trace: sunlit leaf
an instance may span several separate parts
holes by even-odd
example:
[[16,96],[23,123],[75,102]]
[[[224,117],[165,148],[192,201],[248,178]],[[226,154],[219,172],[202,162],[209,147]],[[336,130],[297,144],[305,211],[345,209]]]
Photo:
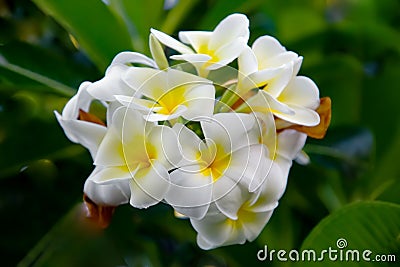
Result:
[[125,26],[120,24],[116,18],[111,13],[103,2],[99,0],[87,0],[83,1],[77,0],[64,1],[52,0],[35,0],[34,2],[44,11],[51,16],[71,33],[76,39],[82,48],[99,68],[102,72],[117,53],[126,50],[131,50],[132,46],[129,35]]
[[[397,261],[400,254],[400,206],[393,204],[382,202],[361,202],[344,207],[323,220],[316,226],[305,240],[301,248],[302,250],[311,249],[316,251],[317,257],[321,256],[321,250],[338,250],[331,255],[336,255],[336,260],[330,260],[327,252],[323,261],[306,262],[308,266],[376,266],[375,255],[395,255]],[[359,251],[359,261],[351,260],[353,256],[347,252],[350,250],[355,250]],[[363,260],[362,256],[363,250],[370,250],[372,254],[368,255],[370,259],[370,262]],[[395,266],[395,262],[380,262],[378,266]],[[349,260],[346,262],[346,255]]]

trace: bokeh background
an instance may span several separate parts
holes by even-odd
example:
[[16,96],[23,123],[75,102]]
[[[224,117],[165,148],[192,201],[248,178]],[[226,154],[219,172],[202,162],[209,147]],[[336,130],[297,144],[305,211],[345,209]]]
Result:
[[[395,254],[400,262],[400,111],[400,0],[253,0],[249,1],[219,0],[164,1],[160,0],[109,0],[107,5],[99,0],[0,0],[0,262],[2,266],[79,266],[292,266],[291,262],[259,262],[255,254],[266,245],[271,249],[315,248],[333,246],[338,238],[345,237],[350,245],[374,249],[379,252]],[[115,54],[126,49],[148,54],[148,37],[150,26],[176,36],[179,30],[212,30],[220,20],[234,12],[242,12],[250,18],[251,43],[259,36],[268,34],[278,38],[286,48],[304,56],[301,74],[312,78],[318,85],[322,96],[330,96],[333,102],[331,126],[324,140],[308,140],[305,150],[312,160],[308,166],[293,165],[286,192],[268,225],[255,242],[202,252],[195,244],[195,233],[187,221],[174,218],[171,208],[161,204],[146,210],[136,210],[128,206],[119,207],[109,228],[103,231],[89,230],[80,212],[83,183],[93,167],[89,153],[83,148],[68,141],[55,119],[53,110],[60,111],[82,81],[100,79]],[[358,266],[374,266],[373,263],[358,263]],[[329,238],[320,238],[321,233]]]

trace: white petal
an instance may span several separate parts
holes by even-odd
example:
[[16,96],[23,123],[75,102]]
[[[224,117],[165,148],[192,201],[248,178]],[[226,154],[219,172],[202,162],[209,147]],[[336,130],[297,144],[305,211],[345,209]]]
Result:
[[113,184],[117,183],[131,179],[137,170],[138,169],[133,167],[135,166],[129,168],[125,166],[125,167],[116,166],[107,167],[97,166],[95,169],[88,178],[88,180],[90,180],[98,184]]
[[215,87],[211,84],[206,84],[202,82],[198,82],[194,81],[190,86],[189,84],[187,91],[183,94],[186,101],[182,104],[188,107],[182,116],[186,119],[191,121],[192,120],[200,120],[204,117],[208,117],[212,116],[214,110],[215,96]]
[[93,97],[87,92],[87,88],[93,83],[87,82],[83,82],[80,86],[76,95],[73,96],[67,103],[64,108],[62,112],[62,116],[64,120],[71,119],[76,120],[79,116],[79,110],[81,109],[87,112],[93,99]]
[[287,173],[282,171],[280,164],[276,162],[274,162],[270,169],[269,173],[267,177],[258,189],[259,195],[251,201],[253,202],[250,208],[252,212],[264,212],[272,210],[278,205],[278,201],[281,197],[286,187],[287,179]]
[[[165,93],[165,88],[167,84],[167,72],[149,68],[143,68],[131,67],[122,75],[122,80],[131,87],[138,93],[142,94],[149,98],[155,100],[162,96],[163,93]],[[121,94],[125,95],[137,97],[134,93],[129,94]]]
[[175,132],[178,138],[179,144],[179,151],[178,153],[182,156],[182,160],[179,164],[180,168],[184,171],[186,170],[185,165],[198,165],[197,154],[199,151],[199,147],[202,142],[198,136],[191,130],[182,124],[177,122],[172,128]]
[[258,60],[272,58],[282,53],[286,52],[286,49],[280,44],[278,40],[271,36],[261,36],[255,40],[252,46],[252,49]]
[[215,51],[226,44],[235,41],[237,38],[242,37],[246,40],[243,40],[247,43],[249,36],[249,20],[245,15],[241,14],[233,14],[228,16],[219,23],[214,30],[210,39],[208,49]]
[[303,58],[304,57],[300,56],[295,60],[293,68],[293,77],[295,77],[298,73],[300,69],[303,59]]
[[98,152],[94,161],[94,164],[98,166],[125,166],[125,160],[121,154],[123,150],[122,146],[122,142],[118,134],[114,128],[110,128],[107,132],[102,141],[98,149]]
[[196,239],[197,241],[198,246],[202,249],[204,250],[208,250],[213,249],[217,247],[218,247],[218,245],[214,245],[205,240],[200,234],[198,234]]
[[265,180],[266,180],[272,164],[268,157],[268,154],[265,145],[253,145],[251,146],[242,148],[232,153],[232,159],[229,167],[225,175],[245,186],[251,192],[256,191]]
[[[296,53],[289,51],[290,52],[285,52],[278,55],[274,57],[270,58],[263,59],[263,61],[259,61],[259,69],[263,69],[280,67],[280,66],[288,64],[294,64],[298,62],[298,56]],[[298,69],[295,70],[298,71]]]
[[197,63],[202,64],[208,62],[212,57],[208,55],[204,54],[184,54],[182,55],[174,55],[170,57],[171,59],[178,60],[183,60],[192,63]]
[[120,107],[114,112],[113,123],[109,128],[99,148],[95,161],[95,165],[108,166],[123,166],[136,163],[142,159],[145,152],[145,144],[144,137],[146,124],[139,112],[124,107]]
[[284,102],[288,104],[292,104],[303,107],[311,109],[316,109],[320,104],[318,87],[316,85],[312,80],[307,77],[299,76],[294,78],[282,92],[279,96],[280,101]]
[[227,223],[227,218],[221,213],[216,215],[206,216],[201,220],[192,219],[190,220],[193,227],[203,239],[214,247],[217,247],[223,244],[227,240],[229,239],[233,229],[232,229],[231,225]]
[[209,70],[214,70],[226,65],[233,61],[234,59],[238,58],[241,53],[245,48],[247,45],[247,40],[241,37],[240,37],[235,40],[221,47],[217,50],[215,52],[215,56],[219,59],[215,61],[217,62],[209,62],[212,63],[216,63],[206,68]]
[[227,217],[233,220],[238,220],[238,211],[248,196],[247,190],[242,190],[238,184],[227,177],[222,177],[214,183],[213,192],[213,198],[219,210]]
[[132,135],[140,135],[138,134],[144,135],[145,131],[145,128],[148,123],[143,120],[141,113],[135,110],[129,109],[125,107],[119,107],[114,113],[112,126],[115,130],[115,131],[120,133],[121,141],[122,139],[125,145],[128,141],[128,140],[132,139]]
[[112,125],[112,118],[116,110],[122,106],[122,104],[116,101],[112,101],[114,102],[110,102],[107,107],[106,116],[107,125]]
[[155,126],[147,136],[147,142],[154,146],[157,152],[157,162],[159,162],[169,170],[175,167],[181,159],[181,154],[179,153],[177,137],[175,133],[170,127],[164,126]]
[[[252,216],[248,216],[242,223],[243,230],[247,240],[251,242],[255,240],[259,235],[264,228],[267,223],[272,215],[273,211],[267,211],[269,212],[257,213],[256,213]],[[242,216],[245,217],[247,216]]]
[[142,54],[136,52],[132,52],[124,51],[125,52],[121,52],[115,56],[111,64],[112,65],[116,64],[120,64],[137,63],[146,65],[154,68],[158,68],[156,64],[153,60],[146,56]]
[[313,110],[299,106],[291,105],[289,105],[290,109],[294,111],[293,115],[280,112],[281,111],[274,112],[274,115],[281,119],[285,120],[292,123],[307,126],[315,126],[319,124],[320,120],[319,114]]
[[141,169],[136,173],[134,178],[130,180],[131,194],[130,204],[134,207],[139,208],[147,208],[160,202],[165,196],[169,188],[169,175],[166,169],[161,164],[156,161],[154,161],[150,167],[146,169]]
[[[168,90],[173,90],[183,85],[212,85],[212,81],[203,78],[189,73],[178,70],[173,69],[169,69],[167,72],[167,86],[166,86]],[[190,88],[192,87],[187,87]]]
[[207,177],[197,171],[198,172],[190,172],[177,169],[171,173],[171,183],[170,188],[165,198],[165,200],[179,212],[191,218],[200,219],[204,217],[212,200],[212,188],[211,177]]
[[151,122],[163,121],[175,119],[181,116],[183,116],[188,109],[186,106],[180,105],[178,106],[177,106],[174,112],[170,114],[154,113],[149,113],[144,115],[145,120]]
[[[274,114],[278,113],[281,114],[294,115],[295,113],[293,109],[287,105],[283,103],[280,102],[274,98],[268,93],[264,91],[260,91],[258,95],[254,96],[255,97],[261,97],[264,99],[262,103],[267,103],[267,106],[254,106],[251,99],[248,100],[248,104],[256,111],[270,111],[274,113]],[[261,102],[257,101],[257,105]]]
[[278,137],[277,152],[280,156],[285,158],[290,161],[294,159],[298,154],[304,146],[304,145],[306,141],[307,135],[303,133],[301,133],[295,130],[287,129],[289,130],[284,130],[283,132],[279,133]]
[[123,181],[113,184],[100,184],[96,183],[91,180],[87,179],[84,186],[84,191],[87,196],[95,203],[99,205],[118,206],[129,202],[130,197],[130,193],[129,184],[128,180]]
[[304,151],[300,151],[296,156],[294,160],[297,164],[302,165],[306,165],[310,164],[311,160],[307,153]]
[[85,147],[90,151],[92,158],[95,158],[98,148],[106,133],[107,128],[101,125],[85,121],[75,120],[64,120],[56,111],[55,114],[66,135],[72,142],[79,143]]
[[242,91],[247,91],[254,88],[259,88],[264,86],[269,83],[271,83],[273,79],[279,76],[284,71],[283,68],[272,68],[254,72],[245,77],[243,77],[240,81],[240,86]]
[[[259,135],[258,139],[260,144],[264,144],[266,147],[269,158],[273,159],[274,157],[273,156],[276,151],[277,140],[276,125],[274,117],[272,112],[259,112],[255,112],[257,119],[257,130]],[[259,98],[262,102],[261,101],[260,105],[264,105],[266,104],[262,103],[264,98]]]
[[201,121],[201,125],[205,138],[213,140],[217,144],[221,144],[223,147],[226,153],[229,153],[244,146],[259,143],[253,135],[249,133],[255,124],[255,120],[254,116],[250,114],[236,113],[219,113],[210,118],[211,119]]
[[258,64],[257,59],[250,47],[246,46],[243,50],[238,59],[239,75],[242,77],[248,76],[250,74],[257,71],[258,69]]
[[115,95],[116,100],[120,102],[123,105],[129,108],[135,109],[137,110],[150,112],[148,111],[158,111],[161,109],[156,102],[144,99],[143,99],[121,95]]
[[105,101],[114,101],[114,95],[131,95],[135,92],[122,80],[123,74],[131,68],[121,64],[114,64],[109,67],[105,76],[101,80],[97,81],[92,84],[88,86],[87,90],[90,95],[97,99]]
[[179,32],[179,39],[183,42],[192,46],[197,53],[201,53],[199,50],[203,47],[207,48],[209,40],[211,36],[212,32],[204,31],[183,31]]
[[189,54],[194,53],[192,49],[166,34],[160,31],[153,29],[151,29],[151,33],[155,35],[155,36],[160,42],[169,47],[177,51],[182,54]]
[[267,92],[276,99],[290,82],[293,76],[293,64],[292,62],[289,64],[283,65],[280,72],[274,77],[268,81],[266,86],[262,89]]

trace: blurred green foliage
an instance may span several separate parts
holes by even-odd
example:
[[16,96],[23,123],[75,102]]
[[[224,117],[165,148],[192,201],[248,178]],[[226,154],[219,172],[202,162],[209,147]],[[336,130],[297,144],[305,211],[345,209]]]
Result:
[[[342,236],[352,245],[366,245],[356,237],[373,230],[367,245],[381,244],[400,259],[398,218],[400,199],[400,114],[397,110],[400,97],[400,5],[399,0],[261,0],[243,1],[235,0],[179,1],[171,10],[164,10],[162,0],[110,0],[108,6],[99,0],[13,0],[0,0],[0,197],[2,266],[11,266],[19,262],[21,266],[265,266],[268,262],[258,262],[256,252],[265,246],[276,249],[300,248],[305,239],[304,247],[325,248]],[[150,26],[176,36],[179,30],[211,30],[223,17],[234,12],[244,13],[250,17],[251,41],[266,33],[276,37],[288,48],[305,57],[301,74],[311,77],[318,85],[322,96],[331,96],[333,103],[332,123],[325,140],[309,140],[305,148],[313,163],[307,166],[293,165],[286,192],[268,225],[257,240],[246,245],[221,248],[206,252],[196,247],[195,234],[188,222],[173,218],[172,209],[162,205],[143,211],[124,206],[117,209],[110,227],[103,232],[91,233],[79,219],[83,183],[93,167],[88,152],[67,140],[53,115],[53,110],[60,111],[82,81],[99,79],[115,54],[123,50],[131,50],[148,54],[148,36]],[[341,227],[340,236],[334,231],[327,237],[318,236],[324,227]],[[291,266],[290,262],[274,262],[271,266]],[[354,210],[353,216],[339,217],[350,209]],[[326,216],[325,220],[306,238],[312,229]]]

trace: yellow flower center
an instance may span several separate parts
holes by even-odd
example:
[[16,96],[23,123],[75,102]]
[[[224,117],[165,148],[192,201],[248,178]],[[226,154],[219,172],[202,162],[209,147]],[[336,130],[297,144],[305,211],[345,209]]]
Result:
[[163,94],[161,93],[155,95],[161,95],[160,99],[156,99],[157,102],[162,109],[157,112],[158,113],[167,115],[172,114],[173,114],[180,105],[186,105],[185,93],[188,89],[186,85],[182,85],[175,88],[173,88],[166,93]]
[[200,46],[197,52],[200,54],[205,54],[210,56],[212,58],[209,61],[204,64],[204,68],[206,68],[219,61],[220,61],[220,59],[215,53],[215,51],[211,50],[208,49],[208,45],[206,44],[204,44]]
[[220,178],[225,172],[228,167],[231,160],[231,154],[226,152],[221,145],[217,144],[218,145],[211,145],[199,151],[197,155],[197,160],[201,161],[201,165],[202,167],[201,172],[203,175],[208,177],[211,176],[214,182]]

